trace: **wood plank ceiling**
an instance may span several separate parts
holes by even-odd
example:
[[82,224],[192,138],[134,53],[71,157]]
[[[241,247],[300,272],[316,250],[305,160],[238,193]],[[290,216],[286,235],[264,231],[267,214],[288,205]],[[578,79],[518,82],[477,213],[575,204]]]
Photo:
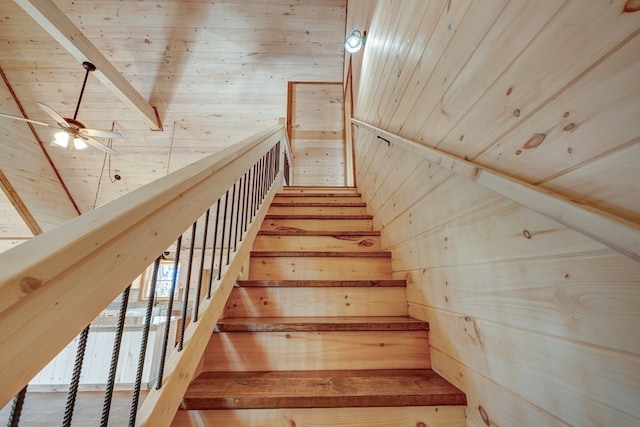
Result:
[[[164,126],[164,131],[152,131],[144,120],[111,92],[94,76],[89,77],[78,117],[87,127],[120,131],[125,139],[108,141],[122,156],[109,159],[96,150],[69,151],[48,146],[55,130],[37,126],[35,130],[81,212],[90,210],[275,123],[286,114],[287,81],[342,81],[346,0],[236,0],[218,1],[202,0],[126,1],[54,0],[55,4],[147,100],[157,109]],[[53,120],[36,105],[44,102],[65,117],[73,116],[85,71],[82,65],[14,2],[4,0],[0,5],[0,66],[29,118],[53,124]],[[45,231],[77,214],[27,124],[0,118],[0,167],[17,196],[33,216],[36,223]],[[0,206],[3,219],[0,229],[0,250],[31,234],[7,196],[2,195]],[[0,112],[22,115],[6,84],[0,82]]]

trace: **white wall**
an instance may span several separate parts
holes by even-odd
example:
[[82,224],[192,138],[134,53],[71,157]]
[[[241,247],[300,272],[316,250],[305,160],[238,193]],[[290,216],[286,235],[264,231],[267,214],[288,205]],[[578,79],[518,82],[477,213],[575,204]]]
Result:
[[[94,389],[103,390],[107,382],[115,334],[115,328],[106,326],[93,326],[88,337],[86,351],[80,379],[80,389]],[[29,382],[29,391],[44,391],[67,390],[71,381],[79,339],[77,336],[70,344]],[[135,382],[142,335],[142,326],[126,326],[123,334],[115,382],[116,389],[132,389]],[[150,329],[145,357],[145,362],[142,379],[143,387],[157,376],[158,367],[165,323],[154,323]],[[176,336],[176,322],[173,322],[170,336]]]

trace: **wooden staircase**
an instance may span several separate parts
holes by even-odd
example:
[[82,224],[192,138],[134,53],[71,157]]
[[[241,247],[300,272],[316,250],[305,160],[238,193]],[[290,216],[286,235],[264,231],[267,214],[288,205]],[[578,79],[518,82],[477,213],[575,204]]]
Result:
[[380,251],[380,233],[372,230],[372,218],[366,214],[366,208],[355,188],[289,187],[275,197],[256,240],[250,258],[248,280],[239,281],[228,301],[201,363],[201,373],[191,382],[172,426],[379,426],[466,426],[464,408],[466,401],[464,394],[430,370],[428,324],[408,317],[405,282],[391,279],[391,253]]

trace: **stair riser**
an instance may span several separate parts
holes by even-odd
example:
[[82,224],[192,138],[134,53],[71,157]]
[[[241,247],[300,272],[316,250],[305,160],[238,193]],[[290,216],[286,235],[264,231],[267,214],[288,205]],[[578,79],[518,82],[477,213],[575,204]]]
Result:
[[374,252],[381,251],[380,236],[356,236],[258,236],[254,242],[253,251],[343,251],[366,252]]
[[304,219],[266,219],[261,226],[261,230],[272,230],[276,231],[289,230],[316,231],[372,231],[372,220],[367,219],[365,220],[327,219],[316,219],[312,220]]
[[323,203],[330,204],[353,203],[362,203],[362,198],[359,196],[320,196],[322,195],[314,196],[305,196],[305,197],[289,195],[276,195],[274,199],[274,203]]
[[430,369],[430,363],[427,331],[375,331],[373,332],[260,332],[214,333],[208,345],[205,355],[204,371],[264,371],[309,370],[378,369]]
[[332,288],[306,288],[237,288],[233,289],[225,307],[222,317],[295,317],[344,316],[408,316],[406,297],[406,289],[401,287],[391,288],[370,288],[354,287]]
[[383,280],[392,278],[390,259],[386,258],[324,257],[264,257],[252,256],[250,261],[249,280],[364,280],[374,278]]
[[322,426],[349,427],[414,427],[418,426],[441,427],[466,427],[465,412],[464,406],[437,406],[433,407],[404,407],[307,409],[269,409],[178,411],[171,427],[199,427],[204,426],[247,427],[295,427],[299,426],[318,427]]
[[366,207],[338,206],[271,206],[268,211],[268,215],[366,215],[367,213]]

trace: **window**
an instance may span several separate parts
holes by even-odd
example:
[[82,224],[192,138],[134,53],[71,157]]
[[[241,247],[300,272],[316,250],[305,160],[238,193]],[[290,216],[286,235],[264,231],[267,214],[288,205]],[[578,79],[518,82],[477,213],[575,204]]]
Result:
[[[161,260],[158,268],[156,284],[155,297],[156,300],[166,300],[169,298],[174,272],[174,260]],[[151,285],[154,267],[152,263],[145,271],[142,276],[141,281],[140,299],[147,299],[150,297]],[[174,293],[174,298],[179,298],[179,286],[177,282]],[[178,278],[179,271],[179,267],[176,276]]]
[[[158,299],[168,299],[170,294],[174,273],[175,264],[173,260],[166,261],[161,261],[158,268],[155,297]],[[174,292],[174,297],[177,297],[178,293],[178,286],[176,282],[176,286]],[[178,278],[179,271],[175,273]],[[149,286],[152,278],[150,276]],[[153,265],[151,268],[153,272]]]

